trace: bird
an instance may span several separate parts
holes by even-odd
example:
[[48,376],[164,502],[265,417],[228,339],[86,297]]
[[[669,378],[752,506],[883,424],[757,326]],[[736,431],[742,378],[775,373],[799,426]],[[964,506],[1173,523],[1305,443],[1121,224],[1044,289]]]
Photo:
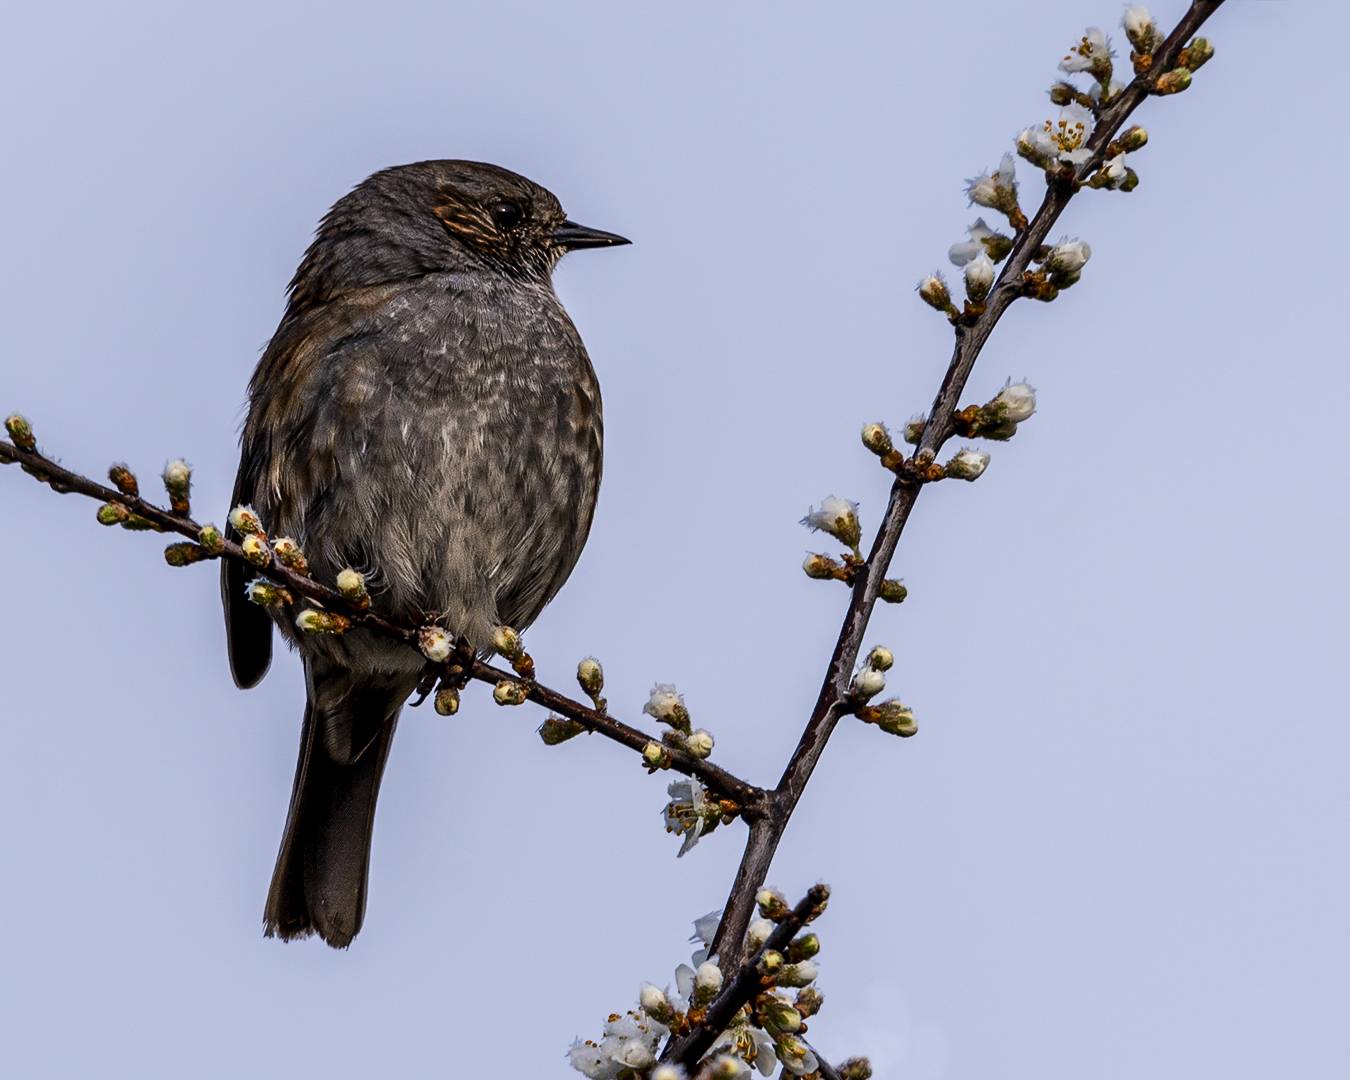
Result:
[[[249,383],[233,506],[251,506],[270,536],[294,539],[316,580],[331,586],[345,568],[363,574],[374,612],[409,626],[434,623],[481,654],[489,651],[498,625],[523,632],[565,583],[587,541],[601,479],[603,430],[599,384],[584,344],[553,289],[551,272],[570,250],[624,246],[628,239],[568,220],[556,196],[536,183],[496,165],[436,159],[384,169],[364,180],[328,210],[287,289],[287,308]],[[294,623],[303,602],[265,608],[247,600],[248,567],[227,559],[221,581],[231,675],[242,690],[258,684],[271,664],[273,624],[303,659],[306,693],[299,757],[284,832],[264,912],[264,934],[288,941],[316,934],[335,949],[348,947],[364,922],[375,806],[401,707],[420,682],[427,660],[411,645],[356,627],[341,635],[302,634]]]

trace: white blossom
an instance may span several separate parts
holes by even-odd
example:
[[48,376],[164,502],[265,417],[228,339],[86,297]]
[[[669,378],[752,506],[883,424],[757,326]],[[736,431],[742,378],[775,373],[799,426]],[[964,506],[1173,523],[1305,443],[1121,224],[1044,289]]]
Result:
[[569,1057],[572,1067],[591,1080],[614,1080],[618,1075],[622,1067],[601,1050],[597,1044],[587,1041],[576,1040],[569,1051]]
[[1058,119],[1054,121],[1046,121],[1039,131],[1026,130],[1019,137],[1019,149],[1025,139],[1036,152],[1049,158],[1076,164],[1084,163],[1091,155],[1086,145],[1094,127],[1094,119],[1090,110],[1074,101],[1061,109]]
[[949,259],[953,265],[960,267],[964,266],[981,253],[985,251],[985,247],[982,241],[995,235],[994,230],[990,229],[982,217],[967,229],[972,240],[952,245],[949,251]]
[[982,251],[965,264],[964,276],[967,295],[973,303],[980,303],[987,297],[995,279],[995,266],[986,252]]
[[819,509],[811,509],[800,523],[815,531],[824,531],[851,547],[856,548],[861,537],[860,524],[857,515],[857,503],[831,496],[823,500]]
[[[1101,174],[1105,181],[1104,186],[1113,190],[1118,188],[1127,178],[1127,153],[1121,153],[1107,160],[1103,168]],[[1094,184],[1097,182],[1094,177]]]
[[963,447],[949,462],[944,465],[944,471],[948,477],[972,481],[978,478],[986,468],[990,460],[990,454]]
[[1121,20],[1121,24],[1136,51],[1142,54],[1151,54],[1162,42],[1163,36],[1147,8],[1141,5],[1126,8]]
[[424,655],[430,660],[437,663],[445,661],[452,650],[452,644],[448,635],[438,627],[422,627],[419,631],[419,646]]
[[643,711],[657,720],[677,727],[688,722],[688,714],[682,696],[678,694],[673,684],[656,684]]
[[1067,73],[1090,72],[1095,75],[1109,69],[1112,53],[1104,33],[1099,28],[1093,27],[1087,30],[1079,45],[1074,47],[1059,65],[1059,69]]
[[1017,206],[1016,192],[1015,159],[1011,154],[1005,154],[1001,160],[999,169],[992,174],[986,172],[968,182],[966,192],[972,205],[976,204],[999,210],[1006,213]]
[[699,941],[706,945],[710,945],[720,923],[723,913],[723,909],[717,909],[695,920],[693,924],[696,932],[688,939],[692,942]]
[[668,1014],[671,1007],[670,1002],[664,991],[652,984],[643,984],[640,988],[639,1002],[643,1010],[649,1014],[658,1018]]
[[882,691],[885,687],[885,677],[883,673],[871,667],[865,667],[856,674],[852,681],[852,692],[855,697],[863,699],[871,698]]
[[662,811],[667,830],[685,838],[677,857],[681,857],[695,846],[704,831],[709,818],[715,819],[720,816],[720,811],[707,797],[706,790],[698,780],[692,779],[673,782],[667,787],[671,800]]
[[746,948],[746,955],[750,956],[759,951],[774,931],[776,924],[766,919],[757,919],[752,921],[747,929]]
[[762,1075],[770,1076],[777,1067],[775,1043],[771,1037],[760,1028],[741,1023],[728,1028],[717,1037],[710,1051],[726,1048],[748,1064],[753,1063]]
[[1046,267],[1055,273],[1068,276],[1080,273],[1091,255],[1091,248],[1086,242],[1076,239],[1071,241],[1066,238],[1052,249],[1045,263]]
[[795,1036],[789,1035],[779,1040],[776,1047],[777,1056],[784,1066],[784,1070],[798,1076],[818,1070],[819,1064],[814,1054],[803,1041]]
[[700,996],[706,996],[709,1000],[722,987],[723,978],[719,966],[710,961],[705,961],[699,965],[695,973],[695,993]]
[[1015,423],[1020,423],[1029,418],[1036,410],[1035,388],[1024,381],[1014,384],[1010,379],[994,400],[994,404],[1002,407],[1001,413],[1003,419]]
[[675,971],[677,990],[679,997],[687,1001],[692,998],[695,984],[696,973],[693,968],[685,964],[680,964]]

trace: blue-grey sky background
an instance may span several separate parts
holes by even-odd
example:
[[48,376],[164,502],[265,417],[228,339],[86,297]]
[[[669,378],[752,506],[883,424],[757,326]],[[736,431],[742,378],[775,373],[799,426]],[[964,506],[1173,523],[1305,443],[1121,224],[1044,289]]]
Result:
[[[653,681],[674,681],[726,766],[765,784],[777,779],[814,697],[847,595],[798,569],[813,540],[796,522],[823,495],[853,497],[872,530],[888,486],[857,430],[926,409],[947,361],[952,331],[912,291],[974,218],[961,182],[996,163],[1018,129],[1047,118],[1056,62],[1089,24],[1107,27],[1128,69],[1120,3],[304,3],[7,5],[0,35],[4,168],[0,176],[0,411],[28,414],[44,447],[90,475],[126,459],[149,488],[168,457],[194,463],[198,517],[225,518],[245,386],[319,216],[376,168],[438,156],[493,161],[549,186],[576,220],[632,237],[633,247],[568,256],[555,279],[602,378],[607,471],[591,541],[571,581],[526,639],[545,679],[565,687],[582,655],[602,658],[612,709],[634,720]],[[1350,31],[1344,4],[1230,0],[1207,29],[1219,52],[1189,91],[1136,114],[1151,134],[1135,193],[1084,193],[1061,222],[1094,249],[1081,284],[1050,305],[1020,302],[1003,321],[970,381],[970,402],[1026,375],[1042,407],[977,482],[925,491],[894,563],[911,599],[878,612],[867,640],[897,651],[890,687],[916,709],[921,734],[904,742],[852,723],[841,726],[781,848],[770,880],[793,895],[820,878],[836,891],[819,929],[825,1007],[810,1036],[831,1057],[870,1053],[883,1080],[1331,1076],[1350,1057],[1346,500],[1343,421],[1350,389],[1339,311],[1345,265],[1336,240],[1347,159],[1337,42]],[[7,1075],[37,1078],[572,1076],[563,1052],[688,957],[690,920],[722,905],[745,835],[738,822],[681,858],[658,822],[668,776],[647,777],[628,752],[594,738],[543,748],[534,707],[503,711],[478,686],[455,718],[405,711],[379,805],[366,927],[349,952],[263,939],[260,916],[290,793],[304,692],[298,663],[283,653],[260,689],[237,692],[227,671],[214,568],[167,569],[159,538],[98,528],[92,504],[1,470],[0,1041]],[[1021,163],[1024,206],[1039,201],[1041,179]],[[1169,27],[1186,5],[1168,0],[1152,10]]]

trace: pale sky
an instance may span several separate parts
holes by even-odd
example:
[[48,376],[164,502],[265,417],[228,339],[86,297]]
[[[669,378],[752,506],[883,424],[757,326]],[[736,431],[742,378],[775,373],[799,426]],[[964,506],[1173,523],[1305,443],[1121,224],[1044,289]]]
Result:
[[[863,422],[901,423],[930,404],[950,352],[951,328],[912,291],[972,222],[962,182],[996,163],[1019,129],[1047,118],[1056,62],[1090,24],[1107,28],[1128,71],[1120,3],[312,4],[272,3],[10,5],[2,19],[0,80],[6,167],[0,177],[0,411],[28,414],[45,449],[92,476],[126,459],[148,488],[169,457],[194,463],[198,518],[224,521],[246,382],[281,313],[285,286],[324,210],[375,169],[434,156],[493,161],[546,185],[576,220],[632,238],[631,248],[569,255],[555,277],[604,387],[606,470],[593,536],[572,580],[526,638],[544,679],[566,690],[581,656],[603,660],[611,709],[634,722],[653,682],[675,682],[724,765],[756,783],[775,783],[815,698],[847,594],[798,568],[819,543],[796,522],[826,494],[857,499],[870,537],[888,479],[857,440]],[[1350,872],[1347,868],[1347,502],[1341,457],[1350,380],[1339,326],[1344,259],[1336,238],[1347,165],[1338,43],[1350,29],[1345,5],[1230,0],[1206,28],[1218,52],[1184,95],[1144,105],[1136,192],[1085,192],[1057,229],[1093,246],[1082,282],[1049,306],[1020,301],[997,330],[970,383],[969,403],[1024,375],[1039,389],[1040,409],[976,482],[924,492],[893,564],[911,598],[878,613],[866,641],[897,652],[889,687],[915,709],[920,735],[903,741],[843,723],[782,845],[769,880],[794,896],[819,879],[834,886],[818,960],[826,1003],[809,1036],[832,1060],[867,1052],[884,1080],[1230,1080],[1335,1074],[1350,1056]],[[498,709],[479,685],[453,719],[406,711],[384,780],[365,928],[349,952],[263,939],[261,913],[289,796],[305,691],[296,658],[282,654],[258,690],[238,692],[228,674],[214,567],[166,568],[160,538],[99,528],[89,500],[58,497],[13,469],[0,470],[4,751],[0,755],[0,1041],[8,1075],[37,1078],[572,1076],[564,1052],[688,958],[690,921],[723,903],[746,832],[732,824],[681,859],[659,823],[668,775],[648,777],[631,753],[592,737],[545,749],[536,708]],[[1038,202],[1042,181],[1022,163],[1024,206]],[[1186,5],[1153,6],[1167,28]]]

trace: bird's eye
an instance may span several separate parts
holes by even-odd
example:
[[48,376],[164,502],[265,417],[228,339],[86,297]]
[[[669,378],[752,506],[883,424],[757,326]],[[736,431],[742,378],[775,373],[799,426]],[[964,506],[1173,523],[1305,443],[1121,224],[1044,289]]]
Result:
[[502,229],[509,229],[518,224],[523,219],[523,213],[520,207],[515,203],[503,200],[494,204],[491,209],[492,218],[497,226]]

